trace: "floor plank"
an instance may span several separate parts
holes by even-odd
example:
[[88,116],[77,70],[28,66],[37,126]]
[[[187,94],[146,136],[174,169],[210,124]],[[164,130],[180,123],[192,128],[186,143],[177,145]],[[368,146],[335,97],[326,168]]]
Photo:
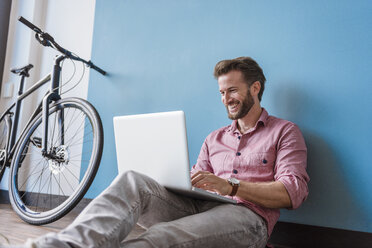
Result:
[[[28,238],[36,238],[45,234],[49,232],[57,232],[62,229],[68,226],[77,216],[77,212],[72,212],[55,222],[46,225],[40,226],[36,226],[26,223],[18,217],[18,215],[14,212],[9,204],[0,204],[0,243],[7,243],[5,239],[1,236],[5,236],[9,240],[10,244],[21,244],[25,242]],[[130,239],[139,236],[144,230],[138,226],[137,225],[127,238]]]
[[14,212],[9,204],[0,204],[0,234],[1,234],[8,238],[11,244],[18,244],[23,243],[29,238],[36,238],[40,236],[49,232],[57,232],[64,228],[76,218],[77,214],[72,212],[67,215],[56,222],[41,226],[36,226],[26,223],[18,217],[18,215]]

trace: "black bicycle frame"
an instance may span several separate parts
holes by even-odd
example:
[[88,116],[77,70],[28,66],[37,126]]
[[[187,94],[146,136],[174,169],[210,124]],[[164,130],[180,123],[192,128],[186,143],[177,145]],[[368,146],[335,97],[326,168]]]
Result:
[[[60,82],[61,62],[67,57],[64,55],[60,55],[56,57],[52,73],[47,75],[36,83],[24,93],[24,76],[22,75],[19,87],[17,99],[3,114],[1,117],[5,118],[8,129],[10,133],[8,131],[8,144],[6,148],[5,166],[10,166],[10,161],[20,140],[16,140],[20,115],[20,110],[24,99],[48,82],[51,81],[50,87],[43,99],[33,113],[19,136],[22,137],[25,131],[31,123],[34,118],[42,111],[43,132],[42,143],[42,152],[43,156],[50,157],[47,146],[49,106],[51,102],[61,99],[58,90],[60,86]],[[63,111],[60,111],[58,116],[59,122],[59,130],[62,143],[64,143]],[[13,125],[11,118],[14,115]],[[15,107],[14,113],[10,111]]]
[[[59,86],[60,81],[61,63],[66,57],[65,55],[60,55],[55,59],[55,63],[53,69],[52,76],[52,80],[49,92],[42,100],[42,116],[43,128],[42,151],[42,156],[50,157],[47,147],[48,133],[48,126],[49,106],[50,102],[59,100],[60,96],[58,92]],[[62,124],[63,122],[63,110],[59,112],[59,117],[58,119],[60,124],[59,126],[60,136],[62,140],[62,145],[64,142],[64,129]]]

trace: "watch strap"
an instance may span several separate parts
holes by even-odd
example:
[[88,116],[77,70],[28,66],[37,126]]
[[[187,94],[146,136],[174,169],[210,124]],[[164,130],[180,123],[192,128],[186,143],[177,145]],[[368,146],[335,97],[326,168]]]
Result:
[[237,184],[231,184],[233,188],[231,194],[230,192],[229,196],[235,196],[238,190],[239,185]]

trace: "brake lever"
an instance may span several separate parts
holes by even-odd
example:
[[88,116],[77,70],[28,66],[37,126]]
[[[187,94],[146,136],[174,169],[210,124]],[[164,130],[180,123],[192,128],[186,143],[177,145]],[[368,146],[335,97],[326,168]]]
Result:
[[39,33],[35,33],[35,37],[38,42],[42,45],[46,47],[52,47],[52,43],[47,39],[44,37],[44,33],[40,34]]

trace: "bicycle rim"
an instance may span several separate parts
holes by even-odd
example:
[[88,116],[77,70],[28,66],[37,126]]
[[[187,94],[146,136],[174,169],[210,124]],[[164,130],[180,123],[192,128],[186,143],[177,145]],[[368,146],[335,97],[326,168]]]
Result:
[[48,152],[53,154],[54,158],[47,158],[42,155],[41,150],[43,127],[41,113],[36,117],[23,137],[17,149],[12,165],[9,191],[11,203],[14,209],[23,220],[32,224],[44,224],[52,222],[60,218],[69,212],[80,200],[84,195],[92,182],[97,171],[101,157],[103,146],[103,134],[101,121],[95,109],[86,101],[76,98],[72,98],[59,101],[50,107],[48,121]]

